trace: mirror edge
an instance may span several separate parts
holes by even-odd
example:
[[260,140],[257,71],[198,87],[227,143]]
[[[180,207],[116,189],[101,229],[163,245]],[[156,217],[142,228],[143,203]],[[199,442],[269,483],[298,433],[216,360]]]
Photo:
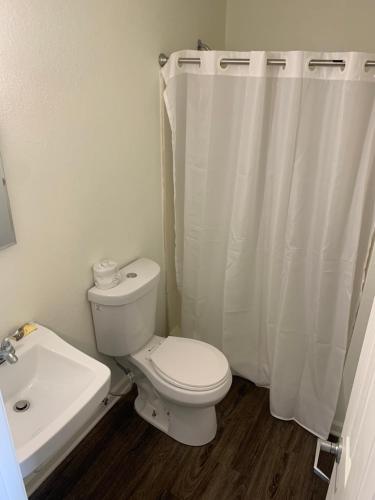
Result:
[[2,250],[12,246],[16,244],[17,240],[15,230],[11,209],[9,196],[5,174],[3,167],[0,164],[1,170],[0,168],[1,181],[2,185],[6,192],[6,197],[7,205],[9,216],[9,220],[10,226],[12,230],[13,237],[12,241],[9,242],[4,245],[0,246],[0,250]]

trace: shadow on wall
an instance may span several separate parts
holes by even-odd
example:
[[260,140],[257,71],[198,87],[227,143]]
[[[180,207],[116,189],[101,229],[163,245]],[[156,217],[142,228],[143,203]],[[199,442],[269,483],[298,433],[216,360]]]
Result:
[[160,103],[162,107],[161,112],[162,141],[163,197],[163,216],[164,238],[164,245],[166,269],[166,295],[167,332],[172,335],[180,336],[181,312],[181,298],[177,287],[175,261],[175,228],[174,205],[173,166],[173,159],[171,137],[171,131],[169,122],[164,104]]

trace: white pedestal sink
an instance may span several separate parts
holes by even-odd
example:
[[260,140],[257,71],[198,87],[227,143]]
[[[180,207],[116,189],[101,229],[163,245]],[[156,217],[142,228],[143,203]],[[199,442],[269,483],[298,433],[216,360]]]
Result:
[[[0,365],[0,387],[4,400],[18,460],[24,478],[60,449],[85,423],[95,411],[108,392],[110,384],[110,370],[106,366],[71,346],[45,327],[38,325],[38,329],[14,344],[18,361],[11,365],[6,362]],[[22,411],[16,411],[13,405],[22,400],[29,402],[29,407]]]

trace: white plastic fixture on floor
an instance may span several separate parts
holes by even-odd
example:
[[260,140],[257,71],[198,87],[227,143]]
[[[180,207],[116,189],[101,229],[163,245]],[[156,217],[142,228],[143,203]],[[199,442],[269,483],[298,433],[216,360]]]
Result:
[[[248,53],[183,51],[172,55],[162,72],[166,84],[165,99],[173,135],[176,235],[176,262],[178,283],[182,293],[182,330],[184,335],[203,340],[222,349],[236,372],[260,385],[270,386],[271,413],[280,418],[295,420],[318,436],[327,437],[335,411],[347,345],[358,305],[366,261],[374,228],[375,174],[375,69],[365,67],[365,62],[375,56],[361,53],[252,52]],[[343,59],[346,67],[308,67],[311,59]],[[220,67],[220,59],[224,58],[250,58],[250,65]],[[178,64],[178,57],[200,57],[201,64]],[[284,58],[285,67],[267,65],[267,58]]]

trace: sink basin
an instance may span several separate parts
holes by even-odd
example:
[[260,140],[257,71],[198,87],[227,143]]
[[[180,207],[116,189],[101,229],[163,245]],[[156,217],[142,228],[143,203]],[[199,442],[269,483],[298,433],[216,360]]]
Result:
[[[27,476],[55,453],[81,428],[95,411],[108,392],[110,383],[110,370],[104,365],[73,347],[45,327],[38,325],[38,329],[18,342],[14,343],[18,360],[15,364],[3,363],[0,367],[0,389],[2,393],[17,455],[23,477]],[[17,402],[19,410],[14,409]]]

